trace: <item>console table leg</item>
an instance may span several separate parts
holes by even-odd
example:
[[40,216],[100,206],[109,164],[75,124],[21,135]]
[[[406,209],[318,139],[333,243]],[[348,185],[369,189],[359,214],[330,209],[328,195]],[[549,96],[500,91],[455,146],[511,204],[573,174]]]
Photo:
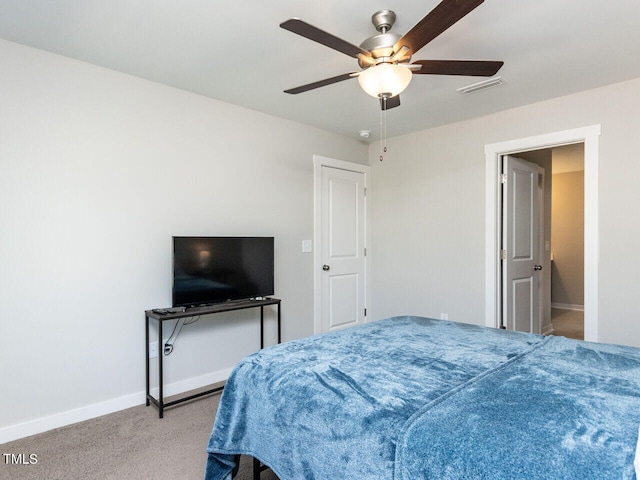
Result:
[[264,306],[260,305],[260,335],[261,341],[260,348],[263,349],[264,347]]
[[162,327],[163,322],[158,320],[158,354],[159,376],[159,395],[158,402],[159,418],[163,418],[164,401],[163,396],[163,361],[164,349],[162,343],[163,334]]
[[282,343],[281,342],[281,316],[280,303],[278,303],[277,306],[277,327],[278,331],[277,334],[278,344]]
[[145,352],[146,356],[145,360],[146,368],[146,406],[150,405],[149,395],[150,393],[150,374],[149,351],[149,323],[150,319],[146,314],[145,316]]

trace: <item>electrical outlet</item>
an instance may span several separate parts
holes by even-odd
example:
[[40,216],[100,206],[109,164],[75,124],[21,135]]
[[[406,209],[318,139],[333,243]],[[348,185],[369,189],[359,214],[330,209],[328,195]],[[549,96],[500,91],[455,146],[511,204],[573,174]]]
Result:
[[149,344],[149,358],[157,358],[158,356],[158,344],[157,342],[153,342]]
[[444,320],[448,320],[448,314],[446,313],[441,313],[440,315],[440,319]]

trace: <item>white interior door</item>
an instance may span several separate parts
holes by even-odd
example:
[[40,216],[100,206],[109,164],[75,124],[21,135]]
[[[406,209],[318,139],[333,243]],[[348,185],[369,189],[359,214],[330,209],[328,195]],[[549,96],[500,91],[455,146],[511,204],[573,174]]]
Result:
[[538,185],[539,169],[537,165],[512,156],[504,156],[503,161],[503,207],[502,244],[502,308],[503,326],[507,329],[535,333],[541,333],[540,287],[539,282],[541,266],[539,229],[541,212]]
[[321,175],[321,327],[323,332],[339,329],[365,322],[366,263],[365,252],[365,173],[321,166]]

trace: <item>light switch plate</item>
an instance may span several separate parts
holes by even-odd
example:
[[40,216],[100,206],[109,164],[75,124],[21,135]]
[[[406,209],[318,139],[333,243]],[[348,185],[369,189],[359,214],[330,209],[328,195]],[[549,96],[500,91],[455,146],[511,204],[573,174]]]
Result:
[[312,241],[310,240],[303,240],[302,243],[302,252],[304,253],[308,253],[312,252]]

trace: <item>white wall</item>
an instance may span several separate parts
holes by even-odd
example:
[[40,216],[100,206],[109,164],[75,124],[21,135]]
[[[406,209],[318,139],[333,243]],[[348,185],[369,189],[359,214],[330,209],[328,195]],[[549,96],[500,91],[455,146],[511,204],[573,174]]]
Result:
[[484,324],[485,161],[484,145],[593,125],[601,124],[599,163],[599,341],[640,346],[638,315],[640,308],[640,257],[636,251],[640,241],[640,222],[636,213],[640,198],[637,179],[640,175],[636,144],[640,131],[640,79],[629,81],[519,108],[480,118],[390,139],[385,160],[379,163],[379,143],[370,145],[373,226],[372,237],[372,295],[374,315],[379,318],[400,314],[416,314],[437,317],[443,312],[449,314],[449,319],[478,324]]
[[[0,441],[144,402],[144,309],[170,305],[171,235],[272,235],[276,237],[276,295],[283,299],[283,334],[285,341],[313,333],[313,255],[301,253],[301,240],[313,238],[313,153],[371,165],[372,311],[377,319],[397,314],[418,314],[484,324],[484,145],[601,123],[599,183],[600,213],[600,341],[640,346],[637,313],[640,309],[640,256],[640,222],[630,222],[640,201],[637,179],[640,172],[634,141],[640,133],[640,79],[391,139],[384,162],[378,162],[379,144],[366,148],[357,141],[0,40],[0,316]],[[167,365],[168,383],[185,386],[187,380],[226,371],[243,355],[258,347],[258,320],[248,312],[225,315],[185,328]]]
[[[0,264],[0,442],[144,401],[144,310],[171,305],[171,235],[275,235],[276,249],[276,296],[282,298],[283,339],[291,339],[313,334],[313,254],[301,254],[301,240],[313,238],[313,153],[366,164],[368,148],[357,141],[5,41],[0,41]],[[184,329],[173,354],[167,358],[167,383],[179,385],[191,377],[222,376],[238,359],[259,347],[259,310],[217,316]],[[274,340],[273,312],[269,332]]]
[[552,264],[551,298],[554,305],[567,308],[579,308],[584,306],[585,299],[584,292],[584,181],[584,170],[567,172],[553,175],[553,192],[552,227],[551,244],[554,257]]

